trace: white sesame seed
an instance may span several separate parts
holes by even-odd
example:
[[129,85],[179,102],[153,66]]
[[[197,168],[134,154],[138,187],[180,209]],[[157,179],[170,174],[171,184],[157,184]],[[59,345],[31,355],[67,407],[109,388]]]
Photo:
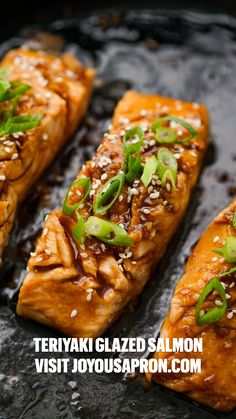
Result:
[[226,289],[226,284],[225,283],[221,281],[221,284],[224,289]]
[[18,154],[19,153],[14,153],[11,158],[11,160],[15,160],[19,157]]
[[76,316],[77,315],[77,311],[78,310],[74,309],[71,311],[70,317],[72,317],[72,318]]
[[104,243],[101,243],[101,248],[104,253],[106,251],[106,247]]
[[171,190],[171,185],[168,183],[166,183],[166,189],[169,193]]
[[229,312],[227,313],[227,317],[228,319],[232,319],[233,318],[233,314],[234,314],[232,310],[231,312]]
[[30,252],[30,256],[35,257],[36,255],[36,253],[34,252]]
[[12,152],[10,151],[12,150],[8,147],[5,147],[5,151],[8,153]]
[[219,258],[215,256],[213,257],[212,258],[212,262],[216,262],[218,259]]
[[118,265],[120,270],[123,271],[124,271],[123,266],[119,264],[120,265]]
[[160,194],[161,193],[157,191],[152,193],[151,192],[150,197],[151,199],[155,199],[159,198]]
[[152,212],[147,208],[145,208],[141,211],[145,214],[149,214]]
[[87,289],[86,290],[87,293],[92,293],[94,291],[93,288],[89,288]]
[[119,223],[119,226],[124,229],[124,224],[123,223]]
[[120,195],[119,197],[119,201],[120,203],[123,199],[123,195]]
[[51,255],[51,251],[49,249],[45,249],[45,253],[48,255]]
[[4,181],[6,178],[6,176],[2,175],[0,175],[0,181]]
[[231,299],[231,296],[230,295],[226,293],[226,299]]
[[202,316],[205,314],[204,310],[200,310],[199,315]]
[[218,306],[222,306],[223,304],[223,302],[222,301],[217,299],[216,301],[215,299],[215,305]]
[[86,301],[91,301],[92,297],[92,293],[88,294],[86,299],[88,300]]
[[229,286],[229,288],[233,288],[235,286],[235,282],[232,282]]
[[128,252],[126,258],[131,258],[132,256],[132,252],[130,252],[132,251]]
[[135,265],[137,264],[137,261],[132,261],[131,263]]
[[85,253],[80,253],[80,256],[83,257],[87,257],[88,256],[87,253],[83,252]]
[[138,195],[139,193],[139,191],[135,188],[131,188],[131,190],[130,191],[132,195]]
[[90,196],[93,196],[95,194],[95,190],[93,188],[90,192]]
[[220,239],[220,237],[219,236],[215,236],[213,239],[214,244],[215,243],[219,241]]
[[47,235],[48,231],[48,228],[45,228],[43,231],[43,236]]
[[224,263],[225,261],[224,257],[221,257],[220,259],[220,263]]
[[102,173],[101,180],[103,180],[107,179],[108,176],[107,173],[104,173],[103,175]]
[[147,114],[147,110],[143,109],[140,111],[140,115],[145,117]]
[[44,135],[43,133],[42,139],[45,141],[49,140],[48,139],[48,135],[46,132]]

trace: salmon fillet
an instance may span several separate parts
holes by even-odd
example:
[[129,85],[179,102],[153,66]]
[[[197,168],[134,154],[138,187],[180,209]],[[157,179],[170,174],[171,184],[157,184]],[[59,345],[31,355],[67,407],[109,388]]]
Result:
[[[92,160],[87,162],[78,174],[77,181],[85,177],[91,180],[92,188],[87,198],[80,207],[80,214],[85,220],[94,213],[97,200],[105,183],[114,176],[121,172],[124,158],[122,149],[125,133],[138,125],[144,133],[144,141],[141,156],[143,165],[151,156],[156,156],[161,145],[154,140],[154,135],[151,129],[152,125],[158,118],[171,115],[190,122],[197,129],[197,136],[190,141],[173,142],[165,146],[178,160],[178,168],[175,188],[167,185],[162,186],[158,176],[154,174],[149,187],[145,187],[138,175],[131,184],[125,182],[120,192],[119,197],[100,218],[119,226],[132,240],[132,246],[116,246],[102,242],[96,237],[88,236],[82,245],[75,238],[72,231],[76,224],[75,213],[65,217],[61,211],[52,211],[45,221],[43,232],[37,243],[35,251],[29,260],[26,277],[21,288],[17,308],[18,315],[35,320],[58,329],[68,335],[78,337],[95,337],[101,335],[118,317],[128,302],[140,294],[156,265],[161,258],[183,215],[187,206],[191,191],[197,179],[208,140],[208,115],[204,106],[153,95],[143,94],[130,90],[123,97],[116,108],[110,132],[105,134],[102,142]],[[171,135],[178,133],[184,139],[188,133],[173,121]],[[76,193],[82,193],[74,187],[71,199],[76,199]]]
[[[221,248],[228,236],[236,236],[236,230],[232,225],[232,219],[236,209],[236,200],[219,214],[206,231],[195,248],[187,263],[185,272],[176,287],[168,313],[162,327],[160,338],[203,338],[203,351],[198,353],[189,353],[185,352],[176,354],[164,353],[159,352],[155,354],[156,359],[165,358],[171,362],[175,358],[200,358],[202,363],[201,372],[193,373],[159,373],[151,377],[156,381],[171,389],[184,393],[188,396],[197,401],[220,411],[229,411],[236,407],[236,301],[235,273],[220,277],[218,276],[227,272],[236,264],[229,263],[222,256],[214,254],[212,249]],[[196,319],[196,305],[200,295],[204,288],[213,277],[219,277],[225,290],[227,301],[227,309],[221,319],[214,323],[207,323],[199,325]],[[204,310],[222,306],[220,297],[216,293],[210,294],[202,306]]]
[[[8,181],[9,189],[14,191],[18,202],[23,200],[29,188],[50,163],[63,145],[72,134],[87,109],[94,73],[92,69],[83,67],[77,59],[71,53],[66,53],[59,57],[40,51],[33,51],[22,49],[15,49],[6,54],[1,63],[0,69],[8,69],[10,82],[19,82],[28,84],[31,88],[19,96],[18,104],[15,111],[17,115],[40,115],[41,119],[40,123],[33,129],[0,137],[0,179]],[[0,205],[7,207],[11,218],[6,217],[7,223],[0,224],[1,252],[7,241],[9,232],[13,223],[16,206],[12,199],[12,194],[9,194],[9,202],[6,195],[0,192]],[[9,107],[8,101],[0,102],[0,111],[6,111]]]

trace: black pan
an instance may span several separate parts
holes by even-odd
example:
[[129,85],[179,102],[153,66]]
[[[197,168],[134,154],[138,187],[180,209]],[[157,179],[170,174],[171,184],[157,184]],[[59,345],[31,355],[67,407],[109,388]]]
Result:
[[[22,37],[30,36],[39,30],[48,31],[65,38],[65,48],[73,48],[84,62],[96,66],[97,80],[89,112],[73,140],[63,151],[48,171],[30,192],[19,210],[13,233],[5,253],[5,263],[1,271],[0,294],[0,419],[95,418],[117,419],[136,418],[183,418],[187,419],[215,417],[219,415],[183,397],[153,384],[149,390],[144,390],[139,377],[131,382],[118,375],[100,374],[66,374],[40,375],[35,373],[32,338],[36,336],[59,336],[45,327],[15,317],[15,306],[29,253],[41,231],[44,218],[51,208],[59,207],[68,186],[83,162],[90,157],[99,143],[102,133],[108,125],[117,101],[128,88],[204,103],[208,106],[212,122],[212,140],[199,183],[194,192],[186,215],[164,259],[135,306],[128,307],[121,319],[106,333],[108,337],[139,336],[148,337],[157,336],[177,280],[183,272],[185,262],[193,247],[208,224],[219,211],[229,203],[236,191],[235,177],[236,157],[235,139],[236,127],[235,109],[236,105],[236,23],[235,17],[222,13],[212,13],[221,4],[229,8],[232,2],[208,2],[208,12],[181,9],[156,10],[137,10],[82,13],[66,19],[60,1],[55,8],[55,16],[59,19],[51,23],[53,12],[51,3],[48,14],[39,9],[38,17],[43,16],[39,26],[28,25],[31,11],[26,8],[22,20],[7,23],[4,19],[1,34],[2,42],[14,34],[13,38],[1,45],[0,53],[23,42]],[[19,21],[29,26],[16,37]],[[235,418],[235,411],[224,417]],[[30,21],[36,23],[37,19],[35,14]],[[11,12],[3,8],[3,15]]]

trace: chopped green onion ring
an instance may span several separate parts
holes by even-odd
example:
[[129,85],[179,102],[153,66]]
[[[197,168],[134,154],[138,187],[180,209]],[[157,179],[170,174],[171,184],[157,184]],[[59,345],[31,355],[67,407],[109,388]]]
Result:
[[236,230],[236,211],[234,211],[232,223],[233,226]]
[[[166,143],[170,144],[175,142],[184,143],[189,141],[196,137],[198,133],[190,124],[183,120],[177,117],[170,116],[166,116],[158,119],[152,124],[152,131],[155,135],[155,138],[157,142],[162,143]],[[189,136],[181,140],[177,138],[175,131],[168,127],[162,127],[162,123],[166,121],[173,121],[184,127],[188,132]]]
[[131,155],[133,154],[129,154],[128,158],[128,162],[127,173],[125,174],[125,178],[127,182],[131,185],[132,185],[135,179],[138,175],[143,169],[143,167],[141,163],[141,155],[140,155],[136,158]]
[[39,123],[42,117],[38,114],[32,115],[22,115],[12,116],[8,111],[7,115],[7,119],[1,124],[0,125],[0,135],[1,137],[13,134],[13,133],[22,132],[35,128]]
[[[198,325],[202,325],[208,323],[212,324],[218,322],[224,315],[227,309],[227,303],[226,294],[224,289],[218,277],[213,277],[205,287],[202,292],[196,305],[196,317],[197,323]],[[222,299],[223,301],[222,305],[218,307],[218,306],[213,308],[209,310],[204,314],[200,315],[201,306],[210,292],[214,290],[216,290]]]
[[31,87],[31,86],[25,83],[15,81],[17,82],[11,82],[8,90],[2,93],[0,91],[0,102],[1,102],[13,99],[15,97],[27,92]]
[[78,241],[81,246],[84,242],[85,233],[84,229],[85,230],[84,226],[85,222],[84,222],[83,218],[80,213],[76,210],[76,215],[77,221],[76,225],[72,230],[72,234],[77,241],[78,239]]
[[228,236],[226,239],[223,247],[215,249],[213,249],[214,252],[223,256],[226,261],[230,263],[235,263],[236,261],[236,237],[234,236]]
[[158,151],[157,158],[158,156],[157,165],[157,172],[162,182],[163,187],[165,185],[167,180],[171,180],[170,181],[174,190],[176,187],[176,181],[177,175],[178,163],[174,155],[171,151],[164,147],[160,147]]
[[105,214],[109,208],[113,205],[118,198],[120,194],[124,184],[125,177],[123,172],[121,172],[115,176],[108,180],[102,187],[98,195],[94,205],[94,213],[97,214]]
[[[76,179],[71,185],[68,190],[65,198],[63,202],[62,211],[63,215],[67,216],[73,213],[85,200],[90,192],[91,188],[91,181],[89,177],[83,177],[85,178]],[[71,205],[68,202],[68,200],[69,194],[74,187],[78,186],[79,185],[83,187],[83,189],[84,193],[82,198],[75,204]]]
[[5,94],[3,93],[7,92],[11,85],[8,79],[9,74],[9,70],[6,68],[0,68],[0,95]]
[[136,126],[127,131],[124,136],[123,145],[123,153],[126,158],[129,154],[140,153],[140,150],[143,144],[144,134],[142,129],[140,126]]
[[158,163],[158,162],[155,156],[152,156],[147,160],[145,164],[143,173],[141,179],[142,182],[146,188],[147,188],[152,179],[152,177],[155,173],[157,169]]
[[84,226],[86,235],[88,235],[97,237],[98,239],[107,244],[115,246],[129,246],[133,244],[133,240],[123,228],[118,225],[113,223],[94,216],[90,216],[86,221]]

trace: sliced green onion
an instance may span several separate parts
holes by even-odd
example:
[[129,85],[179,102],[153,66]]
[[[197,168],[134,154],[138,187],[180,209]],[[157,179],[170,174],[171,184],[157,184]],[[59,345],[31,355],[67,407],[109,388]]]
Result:
[[[31,87],[31,86],[25,83],[15,81],[17,82],[11,82],[8,89],[5,92],[1,92],[1,88],[0,91],[0,102],[1,102],[13,99],[15,97],[27,92]],[[0,82],[1,84],[1,80]]]
[[0,125],[0,137],[10,135],[14,133],[20,132],[24,132],[31,129],[35,128],[41,120],[41,116],[37,114],[33,115],[29,115],[9,116],[9,113],[8,116],[6,120]]
[[[184,143],[189,141],[196,137],[198,133],[190,124],[183,120],[177,117],[169,116],[165,116],[167,117],[160,118],[155,121],[152,125],[152,131],[155,135],[155,138],[157,142],[162,143],[169,143],[179,142]],[[162,128],[162,124],[166,121],[173,121],[184,127],[188,132],[189,136],[181,140],[177,138],[175,131],[168,127]]]
[[123,228],[118,225],[113,223],[94,216],[90,216],[85,223],[85,234],[97,237],[101,241],[110,245],[119,246],[129,246],[133,244],[133,240]]
[[219,248],[212,250],[216,253],[222,255],[227,262],[231,263],[235,263],[236,261],[236,237],[234,236],[230,236],[226,238],[224,245],[222,248]]
[[[213,277],[209,282],[204,288],[196,305],[196,317],[197,323],[198,325],[202,325],[208,323],[215,323],[219,321],[224,315],[227,309],[227,303],[226,294],[224,289],[221,283],[217,277]],[[210,292],[214,290],[216,290],[222,299],[223,301],[221,306],[212,308],[202,315],[200,315],[201,306]]]
[[143,173],[141,179],[141,180],[146,188],[147,188],[152,179],[153,174],[156,172],[158,163],[156,158],[157,157],[153,156],[147,160],[145,164]]
[[175,186],[177,175],[178,163],[174,155],[171,151],[164,147],[160,147],[158,151],[157,158],[158,156],[157,166],[157,170],[158,174],[161,179],[163,187],[166,183],[169,179],[174,189],[176,188],[176,184]]
[[[72,183],[68,190],[65,198],[63,202],[62,211],[63,215],[67,216],[71,214],[84,202],[88,195],[91,189],[91,181],[89,177],[85,177],[76,180]],[[68,202],[69,195],[72,190],[72,189],[77,186],[82,186],[83,188],[83,196],[76,204],[70,205]]]
[[84,225],[85,223],[82,216],[81,215],[77,210],[76,212],[77,222],[75,227],[72,229],[72,233],[75,239],[82,245],[84,241],[85,231]]
[[236,272],[236,267],[232,268],[228,271],[218,275],[218,277],[223,277],[231,274],[235,272]]
[[135,126],[137,127],[132,128],[125,133],[123,144],[123,153],[126,158],[129,154],[139,153],[143,143],[144,134],[142,128],[139,126]]
[[109,208],[113,205],[118,198],[120,194],[123,187],[125,178],[123,172],[120,172],[119,174],[113,177],[106,182],[101,189],[97,198],[94,205],[94,210],[95,214],[102,214],[106,213]]
[[232,223],[233,227],[236,228],[236,211],[234,211]]
[[136,158],[131,155],[133,154],[129,154],[128,158],[128,162],[127,173],[125,174],[125,178],[126,180],[130,185],[133,184],[134,180],[142,170],[143,168],[141,162],[141,155],[140,155]]
[[11,85],[8,79],[9,71],[7,68],[0,68],[0,95],[4,94],[10,87]]

